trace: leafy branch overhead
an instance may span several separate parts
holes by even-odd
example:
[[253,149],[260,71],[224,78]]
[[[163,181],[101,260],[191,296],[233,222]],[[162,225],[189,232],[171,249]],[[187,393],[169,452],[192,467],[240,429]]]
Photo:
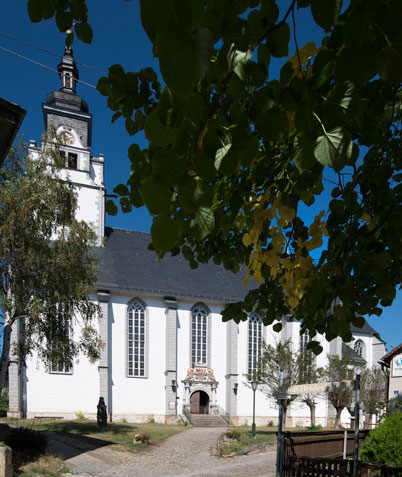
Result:
[[[291,311],[313,335],[320,332],[330,339],[338,335],[350,340],[350,321],[359,326],[362,322],[358,315],[381,313],[381,307],[391,305],[402,275],[400,129],[402,65],[402,3],[395,0],[353,0],[342,6],[342,0],[292,0],[287,6],[274,0],[140,0],[142,25],[152,43],[154,55],[158,58],[162,79],[150,68],[128,73],[119,64],[110,67],[108,76],[99,80],[98,87],[114,114],[112,120],[122,119],[130,136],[144,130],[150,145],[142,150],[134,142],[127,151],[133,167],[126,184],[115,187],[123,212],[145,204],[154,218],[151,233],[154,248],[160,256],[167,252],[182,253],[192,266],[211,260],[235,272],[244,267],[258,285],[243,302],[226,307],[224,319],[244,320],[248,311],[255,308],[269,324]],[[61,31],[73,28],[78,39],[91,41],[85,0],[28,0],[28,10],[33,22],[54,16]],[[297,12],[302,8],[323,31],[322,45],[297,43]],[[271,57],[283,59],[279,77],[274,77],[270,71]],[[314,211],[315,219],[308,221],[307,207]],[[309,346],[318,353],[320,347],[314,339]],[[316,203],[330,202],[321,213]],[[325,199],[332,186],[332,199]],[[118,210],[109,202],[110,213]]]

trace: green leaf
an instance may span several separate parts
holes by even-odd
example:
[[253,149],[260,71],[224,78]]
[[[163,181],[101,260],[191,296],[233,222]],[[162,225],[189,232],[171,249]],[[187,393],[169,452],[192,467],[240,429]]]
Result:
[[258,131],[261,135],[266,141],[281,141],[285,140],[288,136],[289,132],[289,125],[288,120],[285,113],[281,109],[274,107],[263,113],[257,118],[256,125]]
[[113,216],[114,216],[118,213],[118,209],[113,200],[106,200],[105,205],[105,209],[107,214]]
[[129,135],[135,135],[138,130],[136,123],[131,119],[133,118],[127,118],[125,121],[125,126],[127,131]]
[[337,127],[329,131],[325,134],[317,138],[315,147],[314,154],[318,162],[325,166],[329,166],[338,170],[344,166],[346,162],[352,158],[353,152],[353,144],[351,136],[349,132],[341,127]]
[[311,9],[313,17],[317,24],[322,27],[326,30],[328,30],[334,25],[338,18],[342,5],[342,0],[311,0]]
[[273,331],[278,332],[280,332],[282,329],[282,323],[277,323],[273,325]]
[[165,147],[171,143],[172,139],[169,128],[162,123],[158,115],[156,109],[147,117],[144,128],[146,137],[150,141],[152,145],[159,147]]
[[149,211],[153,215],[169,215],[170,209],[171,193],[168,186],[165,181],[158,177],[151,176],[145,179],[141,186],[141,193],[144,202]]
[[314,154],[313,142],[310,136],[307,133],[297,134],[293,146],[293,155],[295,164],[299,171],[301,173],[307,170],[311,170],[314,165],[316,161]]
[[28,2],[27,6],[28,12],[31,22],[36,23],[41,21],[43,17],[42,12],[42,4],[40,0],[28,0]]
[[114,113],[111,120],[111,123],[113,123],[122,116],[122,114],[119,110],[118,112]]
[[87,5],[85,1],[77,0],[73,0],[70,4],[70,8],[71,12],[76,20],[80,21],[85,22],[87,21],[88,13]]
[[200,207],[197,211],[195,215],[195,219],[194,223],[197,224],[199,232],[199,237],[202,241],[210,232],[211,233],[214,227],[215,223],[214,215],[210,208],[206,207]]
[[[55,16],[56,24],[60,31],[64,32],[72,27],[73,23],[73,17],[71,13],[72,12],[61,11],[57,11],[56,15]],[[78,34],[77,35],[79,38]]]
[[90,44],[92,41],[93,36],[93,32],[91,26],[86,22],[80,22],[82,23],[77,23],[75,26],[75,31],[78,38],[83,42]]
[[167,24],[158,31],[156,39],[156,51],[159,58],[160,69],[163,77],[170,89],[179,96],[186,97],[192,90],[197,78],[197,52],[195,42],[191,35],[177,25]]
[[402,82],[402,34],[400,34],[387,45],[382,52],[380,58],[380,74],[383,79],[391,83],[398,84]]
[[210,61],[214,53],[214,43],[215,41],[213,35],[209,29],[204,27],[201,27],[196,30],[194,37],[197,54],[197,78],[203,78],[210,63]]
[[267,45],[273,56],[282,57],[288,55],[288,48],[290,37],[290,29],[288,24],[284,23],[283,25],[272,32],[267,38]]
[[168,150],[160,150],[153,156],[152,161],[152,167],[154,175],[156,175],[167,181],[172,186],[177,184],[185,172],[187,163],[185,159],[179,156],[175,152]]
[[198,93],[192,92],[189,97],[186,109],[188,117],[196,124],[199,125],[201,122],[203,117],[205,104],[202,96]]
[[117,193],[120,196],[125,196],[129,195],[129,191],[126,185],[122,184],[118,184],[113,190],[113,192]]
[[191,34],[199,24],[201,20],[203,11],[203,0],[174,0],[175,15],[179,24],[181,28],[185,29]]
[[56,9],[56,2],[53,0],[44,0],[42,6],[42,13],[43,19],[50,19],[55,15]]
[[182,236],[182,228],[180,222],[175,221],[168,217],[155,217],[152,224],[151,228],[151,232],[152,242],[154,245],[157,252],[162,252],[173,249],[180,241]]

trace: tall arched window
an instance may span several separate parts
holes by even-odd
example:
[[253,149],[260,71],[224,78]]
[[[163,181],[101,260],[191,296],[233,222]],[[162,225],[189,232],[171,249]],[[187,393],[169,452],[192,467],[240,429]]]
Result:
[[363,358],[364,358],[364,345],[363,341],[359,339],[354,344],[354,350],[357,355]]
[[303,355],[306,353],[307,349],[307,345],[310,341],[310,338],[308,330],[301,334],[300,337],[300,354]]
[[146,377],[146,318],[145,307],[140,301],[135,301],[128,306],[127,314],[127,375],[131,377]]
[[195,305],[191,312],[191,366],[195,366],[197,364],[202,364],[207,365],[207,354],[208,332],[207,322],[208,312],[204,306],[200,305]]
[[248,373],[251,378],[256,377],[258,360],[260,360],[262,353],[262,341],[263,337],[262,335],[263,327],[261,317],[255,313],[249,316],[248,325]]

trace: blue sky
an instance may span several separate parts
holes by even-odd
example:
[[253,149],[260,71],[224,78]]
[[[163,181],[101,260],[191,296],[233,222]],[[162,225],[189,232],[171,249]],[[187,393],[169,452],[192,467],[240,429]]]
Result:
[[[44,128],[41,106],[49,92],[59,88],[59,79],[57,74],[3,50],[5,48],[56,70],[59,61],[57,57],[25,46],[1,35],[7,35],[61,55],[64,49],[64,35],[59,32],[53,20],[31,25],[26,9],[26,1],[20,1],[2,5],[0,20],[0,96],[12,102],[20,104],[27,112],[21,130],[26,140],[35,139],[39,141]],[[76,60],[103,71],[113,64],[118,63],[126,70],[136,71],[147,66],[151,66],[157,69],[157,64],[152,54],[152,48],[141,26],[137,1],[109,0],[89,0],[90,22],[94,29],[94,39],[90,46],[75,41],[73,47]],[[92,155],[103,153],[105,157],[105,178],[107,190],[111,192],[118,183],[125,182],[129,175],[130,165],[127,155],[127,148],[134,141],[145,147],[144,137],[129,137],[121,120],[110,123],[112,112],[107,108],[106,99],[93,88],[79,83],[77,91],[88,102],[93,119]],[[369,318],[369,323],[378,331],[389,346],[394,347],[402,342],[402,329],[399,323],[399,316],[402,305],[402,293],[399,292],[392,307],[386,308],[380,318]],[[149,232],[152,219],[143,207],[130,214],[119,213],[116,217],[106,216],[106,225]],[[319,44],[322,33],[309,17],[307,9],[296,14],[296,29],[299,46],[303,46],[308,41],[312,40]],[[81,80],[94,86],[102,74],[98,71],[78,65]],[[276,77],[281,61],[277,60],[271,64],[270,74]],[[285,10],[290,2],[280,0],[281,9]]]

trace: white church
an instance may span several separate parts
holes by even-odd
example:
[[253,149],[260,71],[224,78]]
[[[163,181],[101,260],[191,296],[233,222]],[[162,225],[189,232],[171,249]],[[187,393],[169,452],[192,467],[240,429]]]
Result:
[[[99,362],[91,364],[85,356],[79,356],[69,368],[52,367],[31,358],[24,366],[16,360],[11,360],[9,370],[9,416],[68,418],[75,419],[77,413],[83,413],[86,417],[95,418],[99,396],[104,397],[110,420],[174,422],[200,415],[214,416],[215,422],[238,424],[252,423],[253,393],[245,377],[251,374],[261,351],[261,339],[272,344],[279,340],[291,340],[295,352],[301,350],[309,336],[300,336],[300,323],[283,317],[283,328],[280,334],[263,325],[260,317],[252,312],[246,323],[222,322],[221,313],[227,303],[239,301],[246,293],[241,274],[236,275],[214,264],[200,265],[198,269],[191,270],[187,261],[179,256],[158,260],[153,252],[147,250],[151,235],[141,232],[105,227],[105,192],[104,177],[105,159],[101,153],[98,158],[91,155],[92,118],[87,104],[76,92],[77,67],[71,51],[66,50],[58,67],[61,80],[61,89],[48,94],[42,107],[46,130],[51,126],[68,139],[63,147],[66,170],[78,193],[78,218],[92,224],[97,235],[96,254],[99,260],[98,283],[92,297],[100,306],[99,330],[104,346]],[[331,342],[321,341],[324,351],[317,358],[317,366],[324,366],[328,353],[341,355],[343,347],[348,346],[371,367],[385,354],[385,344],[377,332],[366,323],[362,329],[353,328],[353,341],[345,345],[339,337]],[[277,422],[278,409],[257,389],[255,410],[257,425],[267,425],[270,421]],[[309,408],[301,404],[292,404],[288,414],[288,426],[310,425]],[[333,422],[334,412],[324,395],[318,399],[316,422],[325,426]],[[41,149],[31,140],[30,151],[33,155]],[[342,416],[344,425],[349,424],[349,416],[345,410]],[[15,326],[11,340],[17,341],[18,330]]]

